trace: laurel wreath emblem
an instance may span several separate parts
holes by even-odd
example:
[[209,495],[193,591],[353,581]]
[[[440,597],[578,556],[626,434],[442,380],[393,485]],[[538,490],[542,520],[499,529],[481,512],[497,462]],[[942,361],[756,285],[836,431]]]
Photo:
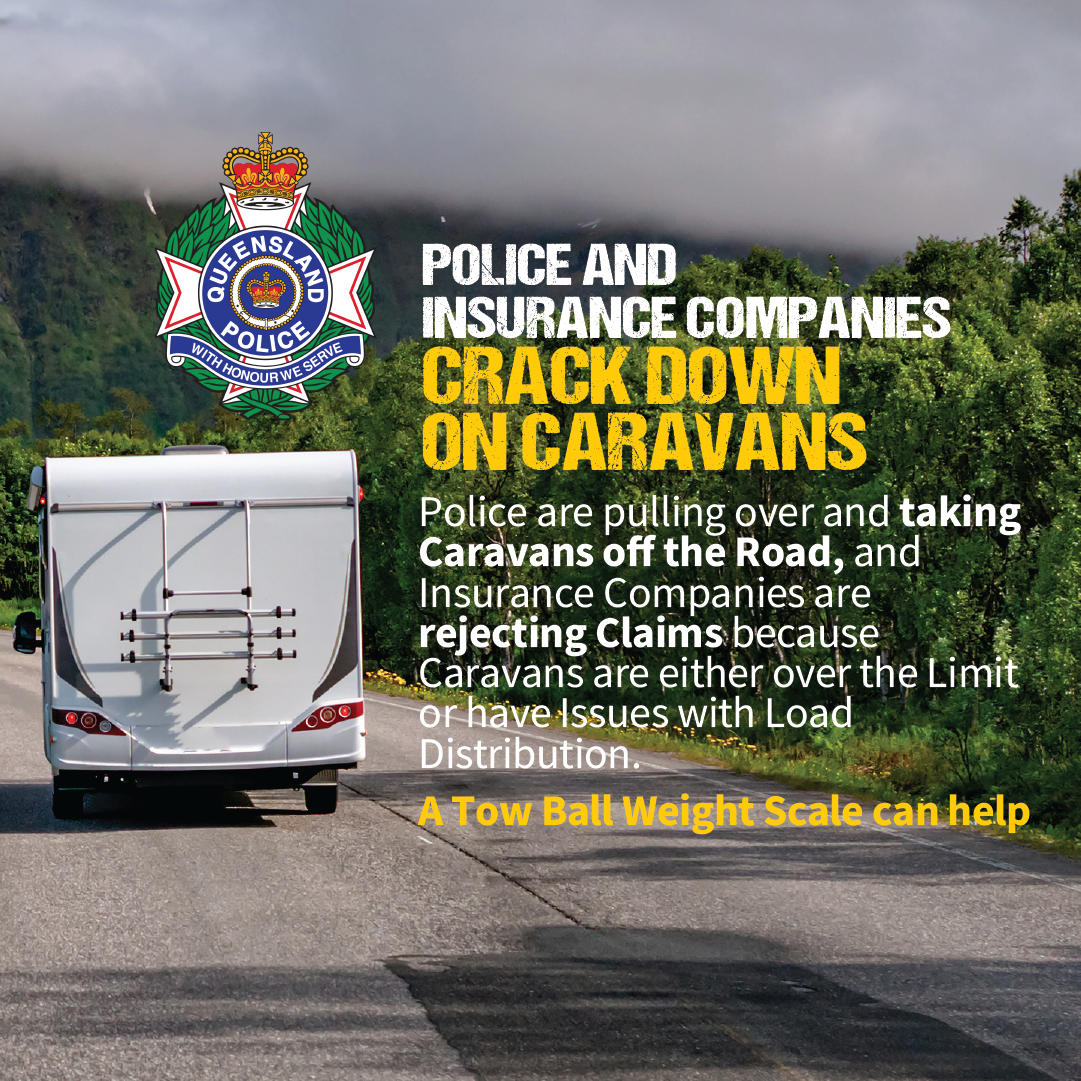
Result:
[[[361,254],[366,250],[360,235],[337,210],[309,197],[291,230],[316,248],[329,268]],[[223,196],[194,210],[167,239],[165,252],[203,268],[209,256],[223,240],[240,232],[226,208],[226,201]],[[306,404],[277,389],[253,389],[223,405],[248,417],[264,414],[284,418],[305,408]],[[188,358],[183,365],[184,370],[206,388],[216,393],[224,393],[228,386],[226,381]],[[185,333],[201,339],[233,359],[239,359],[239,355],[214,336],[203,318],[185,326]],[[344,358],[312,376],[303,384],[308,391],[319,391],[348,370]],[[317,335],[306,346],[314,348],[329,339],[352,331],[336,321],[328,319]],[[158,316],[163,319],[175,291],[164,270],[159,283]],[[362,307],[370,319],[373,314],[370,278],[365,274],[357,291]]]

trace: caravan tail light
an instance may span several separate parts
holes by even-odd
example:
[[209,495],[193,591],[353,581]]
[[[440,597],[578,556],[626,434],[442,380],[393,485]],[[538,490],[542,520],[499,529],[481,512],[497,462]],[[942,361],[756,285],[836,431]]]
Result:
[[324,706],[314,711],[294,727],[292,731],[308,731],[328,728],[341,721],[363,716],[364,708],[362,702],[348,703],[332,706]]
[[98,713],[52,710],[52,717],[53,723],[60,727],[80,729],[87,734],[118,735],[123,736],[128,735],[121,728]]

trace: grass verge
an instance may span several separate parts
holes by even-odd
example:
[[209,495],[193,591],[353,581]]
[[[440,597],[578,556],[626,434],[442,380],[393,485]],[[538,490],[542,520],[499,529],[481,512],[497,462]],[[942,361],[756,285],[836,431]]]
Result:
[[23,611],[33,611],[40,616],[40,602],[36,599],[14,599],[6,600],[0,599],[0,628],[7,629],[12,628],[16,617]]

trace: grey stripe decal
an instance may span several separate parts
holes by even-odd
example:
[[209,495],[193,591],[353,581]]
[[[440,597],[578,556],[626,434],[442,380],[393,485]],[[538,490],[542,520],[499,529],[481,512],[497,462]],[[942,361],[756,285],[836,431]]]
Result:
[[53,576],[53,596],[54,600],[53,625],[55,663],[57,675],[99,706],[102,706],[102,699],[90,683],[83,670],[69,633],[56,553],[54,548],[52,554]]
[[338,649],[334,660],[327,674],[312,696],[313,702],[357,667],[358,646],[357,629],[359,602],[356,568],[356,540],[352,546],[349,567],[349,575],[344,620],[340,635]]

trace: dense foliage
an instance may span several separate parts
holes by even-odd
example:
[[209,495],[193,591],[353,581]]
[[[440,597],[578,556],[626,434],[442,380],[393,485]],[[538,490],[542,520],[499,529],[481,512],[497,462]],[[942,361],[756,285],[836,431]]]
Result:
[[[419,374],[426,343],[408,340],[319,395],[311,409],[286,420],[244,420],[223,410],[196,416],[193,409],[166,435],[169,442],[220,442],[234,451],[356,449],[363,488],[365,635],[368,662],[415,677],[422,657],[439,652],[448,663],[522,667],[522,678],[491,693],[510,701],[665,702],[688,704],[728,692],[591,686],[602,665],[679,663],[684,654],[622,647],[572,660],[555,649],[470,651],[465,657],[418,646],[418,625],[538,615],[543,623],[597,623],[609,610],[573,611],[419,607],[419,581],[476,587],[478,599],[498,584],[591,584],[598,599],[613,571],[597,558],[591,567],[424,568],[418,561],[420,496],[436,495],[445,505],[475,497],[527,506],[532,523],[544,504],[650,504],[655,495],[688,502],[774,508],[785,504],[847,507],[890,504],[889,526],[846,524],[789,529],[758,524],[740,532],[766,542],[814,544],[825,530],[847,566],[842,581],[870,586],[870,605],[789,610],[754,604],[690,613],[673,602],[643,609],[635,618],[690,622],[813,623],[830,642],[835,624],[875,624],[881,631],[880,649],[739,647],[729,639],[717,659],[762,666],[754,692],[784,699],[768,678],[778,665],[845,664],[853,666],[843,688],[793,692],[790,701],[853,702],[854,726],[917,734],[932,758],[914,754],[892,763],[894,783],[915,792],[1007,793],[1031,802],[1035,822],[1081,832],[1081,503],[1081,175],[1067,177],[1059,210],[1048,215],[1019,198],[999,235],[972,242],[923,238],[902,261],[875,271],[856,294],[948,297],[952,330],[947,338],[843,340],[840,406],[866,418],[867,464],[855,470],[703,469],[694,443],[695,469],[634,470],[629,453],[621,470],[535,470],[525,467],[516,441],[505,471],[433,471],[422,463],[421,427],[428,412],[461,412],[462,404],[433,407],[423,397]],[[54,438],[36,441],[16,424],[0,429],[0,596],[31,596],[35,531],[23,504],[28,469],[45,454],[153,453],[160,445],[136,428],[138,405],[116,388],[112,425],[69,415],[53,400],[39,407],[38,428]],[[663,290],[681,297],[785,294],[824,297],[850,292],[835,270],[822,275],[774,250],[757,248],[740,260],[701,259]],[[1020,531],[1011,535],[985,525],[960,529],[912,529],[900,521],[900,501],[959,504],[967,494],[974,503],[1021,503]],[[628,584],[730,587],[753,580],[729,559],[723,567],[620,569]],[[928,660],[944,665],[1014,663],[1018,687],[931,689],[926,678]],[[683,411],[689,432],[702,405],[644,406],[645,343],[633,343],[624,368],[635,404],[655,433],[661,412]],[[761,568],[762,585],[803,586],[807,597],[838,580],[815,567]],[[856,566],[860,544],[909,546],[920,533],[919,566]],[[879,661],[918,668],[918,687],[865,687],[855,665]],[[528,665],[567,667],[582,662],[589,675],[582,691],[528,683]],[[499,544],[551,543],[555,533],[528,525],[508,536],[506,528],[473,529],[456,540]],[[608,405],[546,403],[566,434],[572,412],[608,413]],[[849,738],[805,729],[771,734],[781,744]],[[731,395],[720,408],[735,411],[737,432],[746,411],[807,411],[806,405],[733,406]],[[590,530],[568,525],[565,540],[598,544],[601,532],[596,517]],[[535,405],[507,406],[511,430]],[[626,543],[635,530],[625,524],[603,540]],[[676,344],[689,351],[701,344],[682,329]],[[486,339],[510,357],[519,342]],[[538,342],[546,371],[554,345]],[[25,413],[6,402],[9,417]]]

